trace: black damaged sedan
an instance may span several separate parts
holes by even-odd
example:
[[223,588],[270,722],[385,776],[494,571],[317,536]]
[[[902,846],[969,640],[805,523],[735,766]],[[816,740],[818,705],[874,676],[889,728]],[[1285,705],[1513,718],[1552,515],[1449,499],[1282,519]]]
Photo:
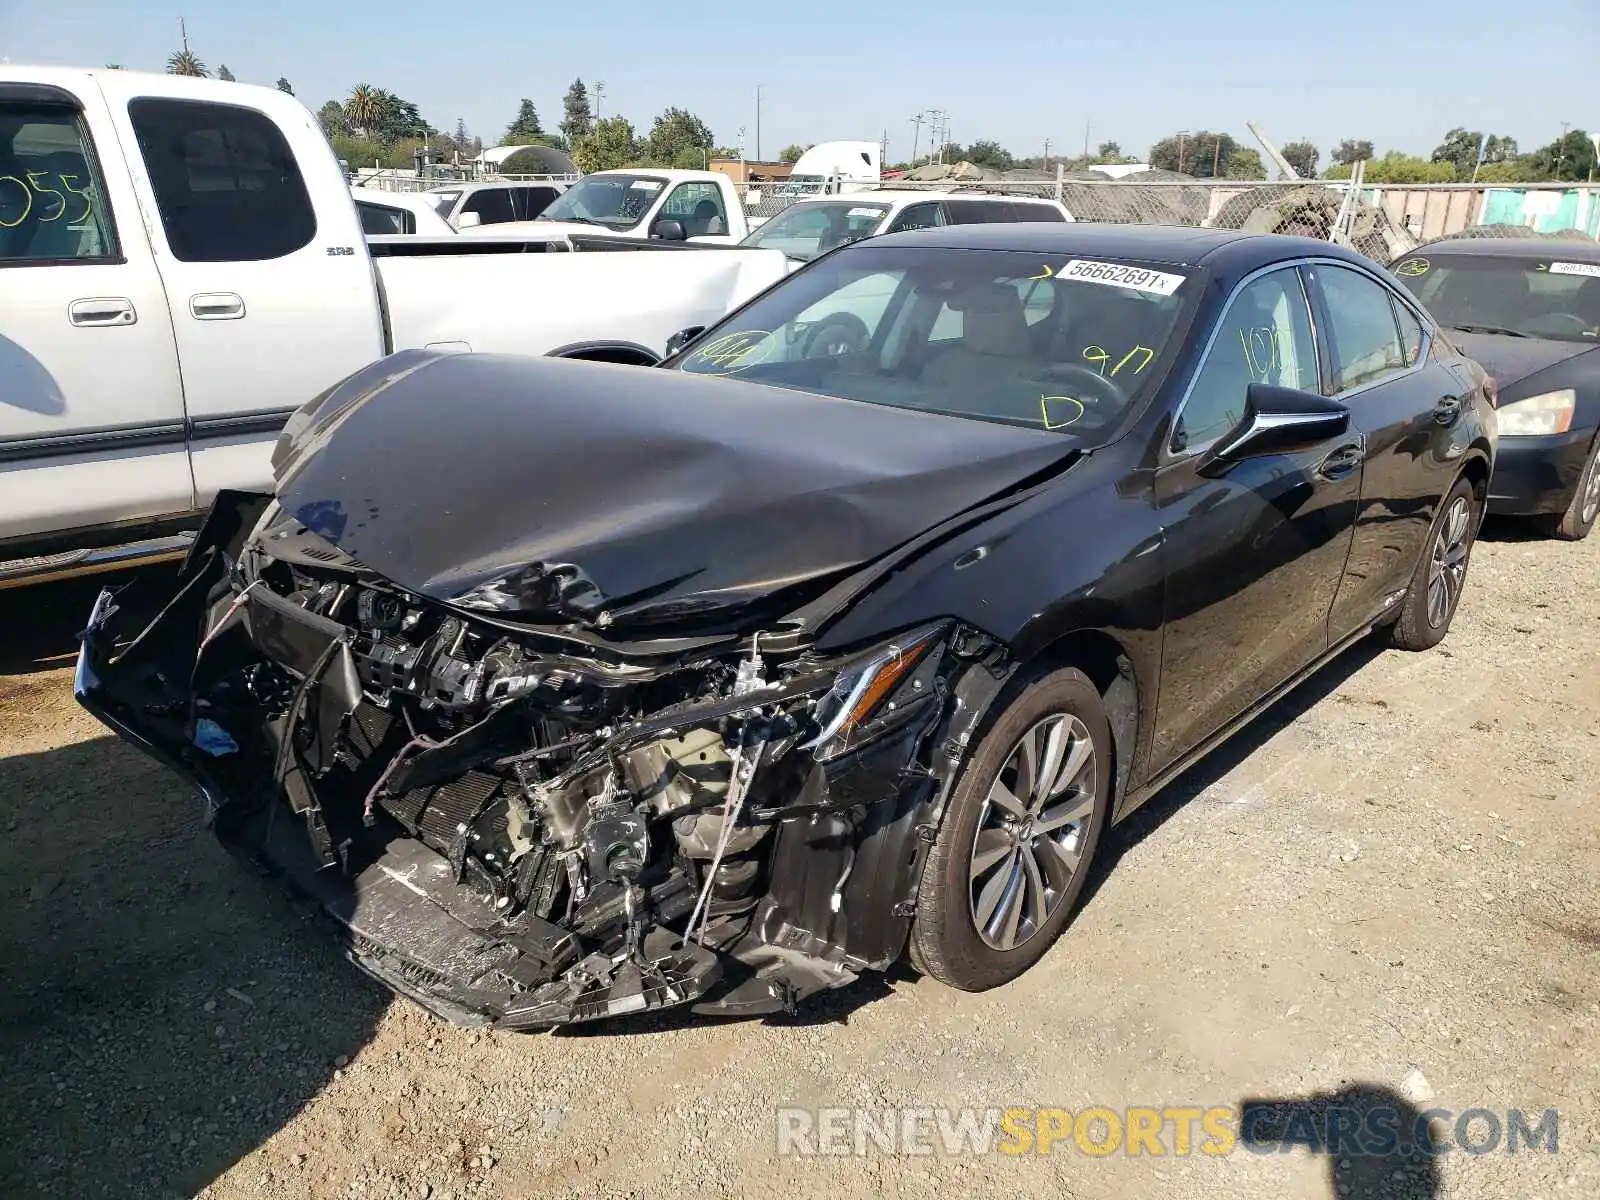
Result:
[[1454,617],[1496,452],[1482,371],[1446,344],[1407,294],[1368,261],[1315,241],[1195,230],[1019,225],[940,229],[874,239],[822,257],[693,340],[660,370],[485,355],[408,353],[369,366],[299,411],[274,452],[275,494],[220,497],[159,617],[136,628],[111,590],[95,604],[77,670],[82,703],[200,788],[222,841],[322,903],[360,966],[425,1007],[456,1020],[533,1029],[682,1004],[715,1014],[772,1013],[908,955],[919,968],[963,990],[1006,983],[1040,958],[1065,925],[1107,828],[1343,647],[1375,631],[1408,650],[1435,645]]

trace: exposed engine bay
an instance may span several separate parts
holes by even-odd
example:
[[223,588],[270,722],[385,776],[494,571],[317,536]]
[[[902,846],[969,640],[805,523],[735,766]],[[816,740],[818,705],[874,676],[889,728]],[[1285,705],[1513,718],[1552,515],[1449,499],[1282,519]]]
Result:
[[115,592],[101,594],[80,657],[78,694],[95,713],[200,785],[222,841],[318,900],[342,928],[352,959],[393,988],[454,1021],[530,1029],[686,1004],[706,1013],[749,1014],[791,1010],[803,997],[889,965],[902,953],[922,862],[978,705],[962,702],[963,688],[991,695],[1004,673],[1004,647],[954,622],[918,628],[844,658],[820,656],[782,629],[728,637],[613,644],[573,626],[540,626],[421,597],[361,566],[266,497],[223,494],[183,571],[178,593],[144,630],[120,628]]

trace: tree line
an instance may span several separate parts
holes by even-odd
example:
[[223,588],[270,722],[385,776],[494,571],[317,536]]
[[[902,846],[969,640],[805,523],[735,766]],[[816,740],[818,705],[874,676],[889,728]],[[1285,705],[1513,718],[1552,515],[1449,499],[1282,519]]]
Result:
[[[1586,131],[1575,128],[1536,150],[1522,153],[1515,139],[1462,127],[1451,128],[1427,158],[1391,149],[1379,158],[1370,139],[1345,138],[1332,149],[1323,179],[1349,178],[1355,163],[1365,162],[1364,179],[1370,183],[1587,181],[1598,167],[1596,148]],[[714,157],[736,157],[738,150],[717,146],[710,129],[695,113],[669,106],[643,134],[624,116],[595,117],[588,88],[580,77],[569,86],[562,100],[562,118],[553,132],[545,130],[533,101],[523,97],[499,144],[555,147],[569,152],[581,171],[637,166],[700,168]],[[485,144],[458,119],[452,133],[443,133],[423,119],[416,105],[388,90],[361,82],[342,100],[328,100],[318,111],[318,119],[339,156],[354,164],[376,162],[389,167],[408,167],[418,146],[426,143],[439,157],[476,157]],[[1202,130],[1177,132],[1153,143],[1146,159],[1151,168],[1202,178],[1256,180],[1268,177],[1262,155],[1226,133]],[[1071,157],[1017,156],[990,138],[962,146],[953,142],[932,149],[917,161],[967,162],[997,170],[1065,168],[1070,171],[1137,161],[1114,142],[1101,142],[1094,154]],[[1322,150],[1303,138],[1280,146],[1280,153],[1302,178],[1318,178]],[[207,78],[213,74],[184,39],[184,45],[167,58],[167,72]],[[536,173],[536,163],[514,156],[503,166],[507,173]],[[794,163],[808,147],[793,143],[781,152],[781,161]],[[231,82],[235,76],[222,63],[214,77]],[[280,76],[275,86],[292,95],[290,81]],[[906,169],[915,164],[902,161],[890,169]]]

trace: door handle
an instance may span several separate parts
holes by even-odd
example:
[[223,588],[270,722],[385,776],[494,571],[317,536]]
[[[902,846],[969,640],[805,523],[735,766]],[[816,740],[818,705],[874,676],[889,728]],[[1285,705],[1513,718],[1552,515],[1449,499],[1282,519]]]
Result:
[[197,294],[191,297],[189,304],[191,315],[198,320],[224,320],[239,319],[245,317],[245,304],[242,298],[234,293],[220,292]]
[[1363,446],[1359,443],[1345,443],[1329,453],[1318,467],[1318,475],[1324,479],[1335,480],[1348,476],[1360,467],[1363,461]]
[[1434,420],[1440,425],[1450,425],[1459,417],[1462,410],[1462,402],[1460,398],[1455,396],[1444,396],[1436,405],[1433,410]]
[[90,327],[126,325],[135,323],[137,319],[136,309],[130,299],[123,297],[80,298],[69,303],[69,323],[75,326]]

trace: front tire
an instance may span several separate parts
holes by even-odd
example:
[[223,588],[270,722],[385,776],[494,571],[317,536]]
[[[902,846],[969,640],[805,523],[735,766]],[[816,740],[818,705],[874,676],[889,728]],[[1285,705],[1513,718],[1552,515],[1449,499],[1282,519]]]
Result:
[[914,965],[934,978],[964,991],[981,991],[1014,980],[1042,957],[1064,928],[1083,887],[1109,813],[1114,771],[1113,744],[1101,697],[1091,681],[1078,669],[1062,668],[1025,684],[973,749],[964,766],[923,871],[909,948]]
[[1580,474],[1571,500],[1565,512],[1549,519],[1548,528],[1550,536],[1566,541],[1581,541],[1592,531],[1600,514],[1600,435],[1597,435],[1583,470]]
[[1470,479],[1458,479],[1441,506],[1402,604],[1401,614],[1392,631],[1391,642],[1397,648],[1416,651],[1432,648],[1444,638],[1457,610],[1464,585],[1468,563],[1481,519],[1479,502]]

